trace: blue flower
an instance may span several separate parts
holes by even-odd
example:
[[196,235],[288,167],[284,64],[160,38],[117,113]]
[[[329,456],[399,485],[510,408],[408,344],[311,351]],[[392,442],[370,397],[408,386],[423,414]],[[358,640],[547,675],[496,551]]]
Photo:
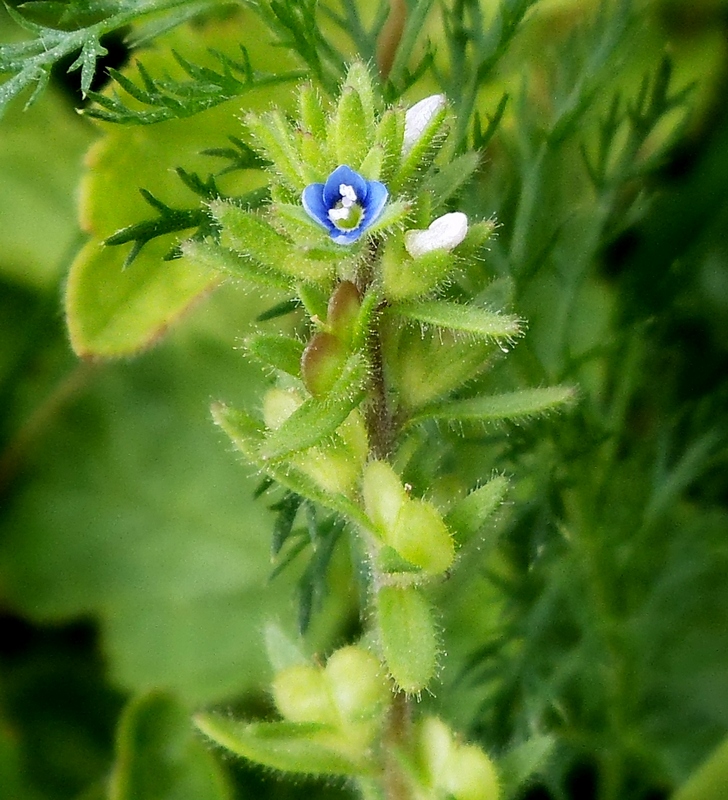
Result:
[[356,241],[379,218],[388,199],[388,189],[379,181],[369,181],[346,165],[341,165],[331,173],[325,183],[312,183],[303,190],[302,197],[303,206],[309,216],[326,229],[336,244],[349,245]]

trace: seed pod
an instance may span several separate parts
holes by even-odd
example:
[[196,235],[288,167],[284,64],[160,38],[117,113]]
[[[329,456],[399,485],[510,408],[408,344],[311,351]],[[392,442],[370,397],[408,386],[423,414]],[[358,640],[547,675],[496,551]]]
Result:
[[422,691],[433,677],[436,666],[438,648],[434,622],[429,604],[419,589],[412,587],[384,586],[379,591],[375,601],[383,654],[390,673],[399,688],[408,694],[415,694]]
[[346,360],[346,351],[343,342],[331,334],[324,332],[319,332],[313,336],[304,350],[301,360],[301,373],[305,386],[313,396],[318,397],[326,395],[331,389],[340,375]]

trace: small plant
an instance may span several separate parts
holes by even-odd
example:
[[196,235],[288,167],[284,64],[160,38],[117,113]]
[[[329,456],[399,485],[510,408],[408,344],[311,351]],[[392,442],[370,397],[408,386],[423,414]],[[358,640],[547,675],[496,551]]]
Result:
[[[283,722],[245,723],[214,715],[199,715],[197,725],[217,743],[256,762],[293,772],[346,775],[358,783],[365,797],[452,797],[458,800],[497,800],[497,768],[479,747],[459,743],[441,719],[413,719],[411,702],[434,682],[441,654],[436,618],[427,590],[457,567],[459,550],[483,528],[506,494],[508,480],[498,475],[444,509],[427,498],[428,487],[406,484],[396,469],[410,432],[429,421],[481,423],[547,413],[574,400],[572,387],[555,387],[452,399],[452,394],[482,372],[523,334],[518,317],[474,302],[454,302],[446,293],[465,260],[478,257],[494,230],[493,221],[469,221],[463,212],[439,213],[451,195],[451,186],[437,180],[453,158],[447,137],[455,122],[443,95],[426,98],[408,109],[386,106],[364,63],[353,63],[332,110],[326,110],[312,85],[299,90],[298,117],[292,124],[278,111],[245,118],[260,155],[269,165],[271,204],[250,211],[229,200],[214,200],[208,205],[218,233],[214,238],[182,244],[184,255],[203,266],[255,282],[286,287],[293,303],[306,309],[308,341],[260,333],[248,338],[247,350],[279,376],[263,400],[263,419],[223,404],[213,406],[213,416],[248,461],[291,496],[323,508],[343,519],[365,581],[362,640],[332,654],[324,668],[308,663],[287,643],[288,659],[273,651],[270,658],[280,669],[272,691]],[[469,358],[459,356],[463,342],[470,348]]]

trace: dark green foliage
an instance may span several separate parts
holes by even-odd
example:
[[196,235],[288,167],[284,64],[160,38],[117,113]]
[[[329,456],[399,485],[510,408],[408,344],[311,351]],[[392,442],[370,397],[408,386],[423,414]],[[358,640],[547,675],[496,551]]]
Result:
[[111,122],[125,124],[153,124],[167,120],[188,117],[240,96],[248,91],[301,78],[306,73],[294,72],[279,74],[260,74],[253,69],[246,49],[241,46],[241,60],[237,61],[220,52],[211,49],[210,53],[220,64],[220,71],[191,63],[178,53],[172,50],[175,60],[190,80],[180,81],[167,77],[154,79],[140,61],[136,64],[142,86],[136,84],[118,70],[110,69],[109,74],[119,88],[136,101],[144,106],[143,110],[127,105],[114,88],[111,95],[95,92],[87,92],[89,98],[96,103],[85,110],[89,116]]
[[[176,209],[168,206],[145,189],[139,190],[148,204],[157,211],[158,217],[133,224],[116,232],[105,240],[105,245],[116,246],[133,242],[133,246],[124,262],[124,268],[129,267],[147,243],[161,236],[196,228],[195,233],[189,238],[194,241],[201,241],[209,237],[215,240],[219,238],[219,228],[205,205],[189,209]],[[223,198],[213,175],[209,175],[205,182],[195,173],[189,173],[179,166],[176,171],[180,179],[188,189],[205,201]],[[248,209],[258,206],[267,198],[267,189],[253,191],[235,200],[236,204]],[[179,245],[175,245],[165,257],[165,261],[179,258],[182,254]]]
[[0,86],[0,115],[11,100],[29,88],[34,87],[27,105],[33,103],[47,86],[52,66],[65,57],[78,52],[78,56],[71,66],[71,70],[81,69],[81,89],[84,96],[89,93],[96,66],[97,58],[107,53],[99,40],[104,34],[124,27],[153,13],[175,9],[186,5],[193,6],[198,10],[212,3],[201,3],[197,0],[118,0],[118,2],[80,3],[36,3],[32,6],[43,6],[43,11],[60,12],[56,28],[34,22],[29,17],[6,4],[7,11],[16,23],[35,37],[18,43],[0,45],[0,74],[12,76]]

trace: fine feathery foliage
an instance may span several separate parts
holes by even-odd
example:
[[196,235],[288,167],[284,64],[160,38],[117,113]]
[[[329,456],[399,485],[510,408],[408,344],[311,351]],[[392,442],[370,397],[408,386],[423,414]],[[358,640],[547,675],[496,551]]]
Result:
[[[52,67],[63,58],[78,52],[78,56],[68,71],[81,70],[80,86],[84,96],[88,95],[96,69],[97,59],[108,53],[100,41],[104,35],[161,12],[174,11],[188,6],[200,11],[216,3],[197,0],[119,0],[110,4],[102,4],[91,11],[92,16],[101,17],[95,21],[89,21],[89,4],[80,2],[32,5],[37,6],[57,6],[60,12],[57,28],[32,21],[30,17],[7,4],[5,8],[15,22],[32,35],[29,39],[16,43],[0,45],[0,75],[11,76],[0,85],[0,116],[12,99],[30,89],[34,89],[26,105],[35,102],[48,84]],[[185,17],[176,17],[177,22],[183,22]]]
[[[88,97],[96,103],[84,112],[92,117],[115,123],[128,124],[149,124],[191,116],[242,95],[248,91],[303,78],[305,72],[294,71],[278,74],[266,74],[255,71],[252,66],[246,49],[241,46],[239,62],[222,53],[212,50],[211,54],[220,64],[219,71],[191,63],[173,50],[174,58],[189,80],[175,80],[169,77],[153,78],[141,62],[136,62],[141,84],[135,83],[118,70],[110,69],[109,74],[116,85],[110,94],[95,92],[87,92]],[[131,107],[120,99],[117,86],[144,108]]]

